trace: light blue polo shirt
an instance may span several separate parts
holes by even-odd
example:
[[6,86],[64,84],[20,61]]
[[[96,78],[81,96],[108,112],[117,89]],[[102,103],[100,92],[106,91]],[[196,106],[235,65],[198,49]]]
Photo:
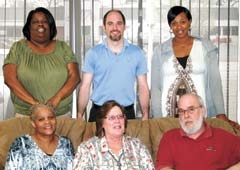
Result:
[[126,106],[133,104],[135,101],[135,96],[134,86],[137,76],[147,74],[148,71],[146,58],[142,50],[138,47],[134,45],[129,43],[125,38],[124,43],[124,47],[120,54],[116,55],[108,48],[105,39],[102,43],[95,46],[89,50],[86,54],[85,61],[82,70],[84,72],[93,74],[93,90],[90,98],[95,104],[100,105],[109,100],[114,100],[121,104],[121,105]]

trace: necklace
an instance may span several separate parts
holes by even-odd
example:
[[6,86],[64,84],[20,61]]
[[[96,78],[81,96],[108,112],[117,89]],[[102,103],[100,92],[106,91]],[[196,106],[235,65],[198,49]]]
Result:
[[122,167],[120,160],[121,162],[121,157],[122,157],[124,152],[122,152],[118,158],[118,161],[113,154],[109,151],[108,152],[115,161],[117,162],[118,170],[121,170],[121,165]]

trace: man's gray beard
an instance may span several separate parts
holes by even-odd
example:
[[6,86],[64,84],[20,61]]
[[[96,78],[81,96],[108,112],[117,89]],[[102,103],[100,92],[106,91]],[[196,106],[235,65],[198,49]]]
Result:
[[184,123],[185,122],[180,121],[180,123],[181,127],[186,134],[191,135],[195,133],[199,130],[200,130],[201,127],[203,123],[203,116],[200,116],[198,120],[195,122],[194,121],[194,126],[191,128],[186,127]]

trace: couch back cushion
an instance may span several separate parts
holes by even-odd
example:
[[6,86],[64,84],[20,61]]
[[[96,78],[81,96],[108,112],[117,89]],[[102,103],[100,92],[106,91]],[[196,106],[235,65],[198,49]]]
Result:
[[1,121],[0,126],[0,161],[1,165],[4,165],[5,163],[7,154],[11,144],[17,136],[20,136],[27,133],[31,133],[32,130],[30,120],[29,122],[29,118],[12,118],[12,119]]
[[86,124],[88,124],[84,121],[79,119],[75,119],[66,117],[57,117],[57,127],[56,134],[60,135],[61,136],[65,136],[71,139],[73,145],[75,150],[76,150],[77,146],[81,143],[84,137],[86,129]]
[[151,140],[149,136],[149,124],[147,120],[144,121],[140,120],[128,120],[128,122],[126,132],[127,135],[138,138],[144,143],[149,150],[150,152],[151,155],[152,153],[152,149],[151,144],[152,144]]
[[96,127],[95,122],[87,122],[85,128],[84,135],[82,141],[85,141],[94,136],[95,136]]
[[151,142],[152,157],[154,162],[155,162],[159,143],[162,137],[163,133],[171,129],[179,127],[178,122],[179,121],[175,118],[158,118],[154,119],[150,119],[149,122],[149,129],[150,134],[149,134]]

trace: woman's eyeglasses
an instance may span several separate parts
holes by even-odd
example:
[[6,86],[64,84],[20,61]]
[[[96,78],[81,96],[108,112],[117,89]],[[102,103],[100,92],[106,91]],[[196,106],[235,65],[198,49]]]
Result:
[[125,117],[126,116],[122,114],[120,115],[116,115],[106,116],[105,118],[109,120],[109,121],[113,121],[117,119],[120,120],[124,119]]

